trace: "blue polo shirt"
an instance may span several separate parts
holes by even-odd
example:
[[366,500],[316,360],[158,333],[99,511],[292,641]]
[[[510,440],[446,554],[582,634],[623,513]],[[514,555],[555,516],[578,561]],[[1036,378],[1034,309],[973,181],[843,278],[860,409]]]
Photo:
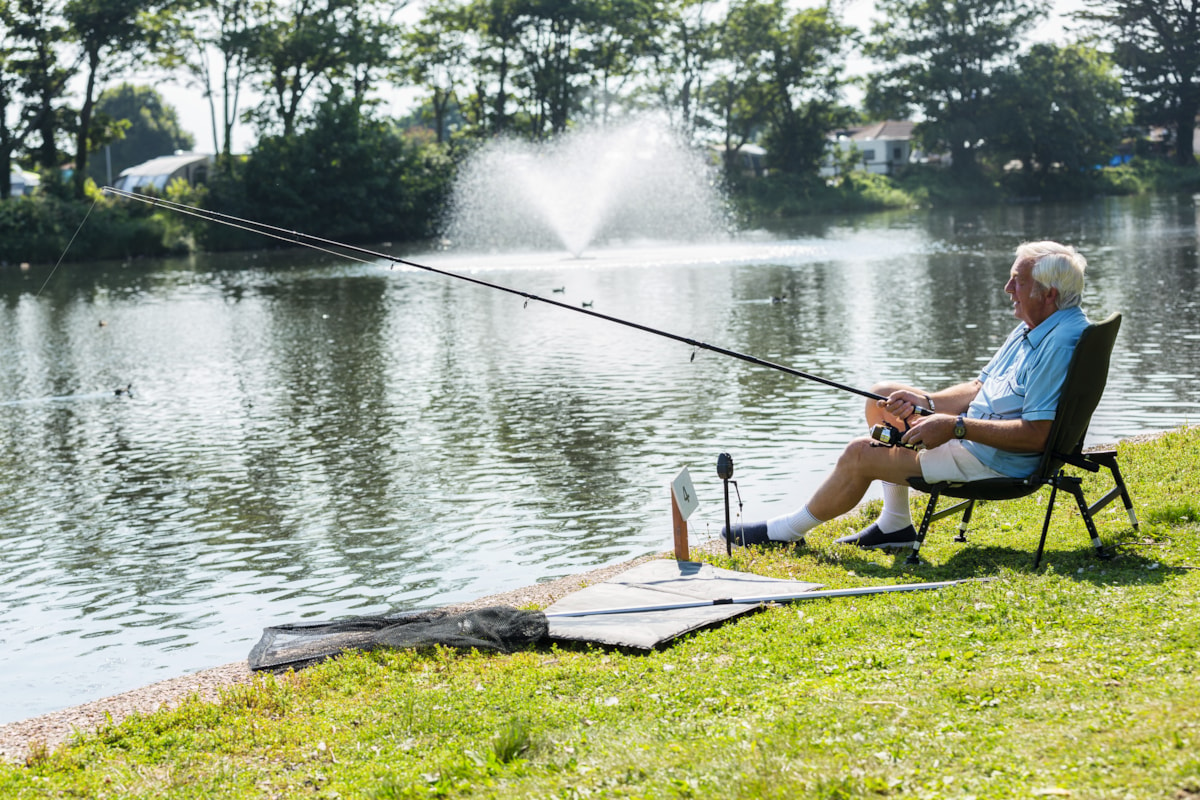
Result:
[[[1059,310],[1032,329],[1019,324],[978,376],[983,385],[967,410],[967,418],[1053,420],[1071,358],[1081,334],[1090,323],[1082,309],[1074,307]],[[1040,458],[1040,453],[1018,453],[1006,451],[968,440],[964,442],[964,447],[989,468],[1011,477],[1025,477],[1036,471]]]

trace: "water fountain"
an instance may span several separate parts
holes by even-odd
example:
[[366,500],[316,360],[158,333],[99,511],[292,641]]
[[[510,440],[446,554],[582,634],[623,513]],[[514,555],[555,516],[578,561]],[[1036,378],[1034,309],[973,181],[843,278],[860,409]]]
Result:
[[595,244],[718,239],[728,227],[724,200],[715,185],[717,173],[700,152],[684,143],[664,124],[645,118],[613,126],[580,128],[546,143],[535,144],[503,139],[484,146],[463,165],[456,182],[444,235],[456,250],[479,252],[563,248],[576,257]]

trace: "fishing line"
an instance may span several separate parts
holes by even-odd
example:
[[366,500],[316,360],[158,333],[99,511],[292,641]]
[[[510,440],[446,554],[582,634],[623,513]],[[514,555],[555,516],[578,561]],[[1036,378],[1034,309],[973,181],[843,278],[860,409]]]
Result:
[[[515,295],[528,301],[536,301],[687,344],[693,348],[705,350],[798,377],[875,400],[887,400],[884,396],[760,358],[631,321],[598,312],[586,306],[575,306],[467,275],[441,269],[388,254],[304,233],[160,198],[143,195],[106,186],[103,191],[117,196],[170,210],[206,221],[261,235],[363,263],[383,260]],[[933,412],[919,407],[917,413],[925,415]]]
[[99,199],[98,195],[94,200],[91,206],[64,249],[58,260],[46,278],[42,285],[34,295],[35,298],[39,296],[41,292],[46,286],[65,257],[71,246],[87,221],[96,205]]

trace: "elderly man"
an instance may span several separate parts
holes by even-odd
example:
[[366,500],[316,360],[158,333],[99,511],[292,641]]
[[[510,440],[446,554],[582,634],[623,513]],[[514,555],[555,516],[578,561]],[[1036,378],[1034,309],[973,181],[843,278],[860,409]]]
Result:
[[[887,446],[866,436],[849,442],[832,473],[801,510],[766,521],[733,526],[732,540],[737,544],[802,543],[807,533],[823,522],[851,511],[861,500],[873,480],[883,481],[884,507],[878,519],[863,530],[837,540],[864,548],[910,547],[917,538],[908,506],[908,478],[922,476],[927,482],[963,482],[995,477],[1020,477],[1033,473],[1047,441],[1069,363],[1088,320],[1080,306],[1087,260],[1073,248],[1049,241],[1018,246],[1005,291],[1010,296],[1018,325],[976,379],[932,393],[900,384],[878,384],[872,390],[886,399],[867,401],[866,416],[869,427],[884,421],[903,430],[902,447]],[[918,407],[935,413],[921,416]]]

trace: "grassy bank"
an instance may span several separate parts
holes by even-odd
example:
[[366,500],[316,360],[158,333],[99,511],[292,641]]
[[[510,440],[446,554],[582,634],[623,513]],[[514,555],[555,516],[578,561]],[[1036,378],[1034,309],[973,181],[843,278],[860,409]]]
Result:
[[969,545],[951,543],[953,522],[936,523],[918,568],[883,553],[865,553],[830,542],[862,519],[846,519],[820,529],[807,549],[755,549],[705,560],[740,570],[820,582],[829,588],[985,576],[999,579],[936,591],[824,600],[771,608],[643,656],[595,649],[544,648],[508,656],[433,652],[382,652],[344,657],[292,676],[266,677],[228,692],[220,704],[190,703],[177,710],[131,719],[51,753],[38,748],[27,764],[0,767],[0,797],[316,797],[421,798],[530,797],[829,798],[1200,797],[1200,686],[1195,677],[1200,639],[1200,549],[1196,537],[1200,507],[1200,430],[1189,430],[1119,447],[1122,463],[1143,525],[1135,534],[1118,503],[1099,514],[1100,533],[1117,554],[1112,561],[1095,561],[1077,512],[1064,502],[1056,512],[1044,569],[1030,568],[1047,494],[979,509]]

